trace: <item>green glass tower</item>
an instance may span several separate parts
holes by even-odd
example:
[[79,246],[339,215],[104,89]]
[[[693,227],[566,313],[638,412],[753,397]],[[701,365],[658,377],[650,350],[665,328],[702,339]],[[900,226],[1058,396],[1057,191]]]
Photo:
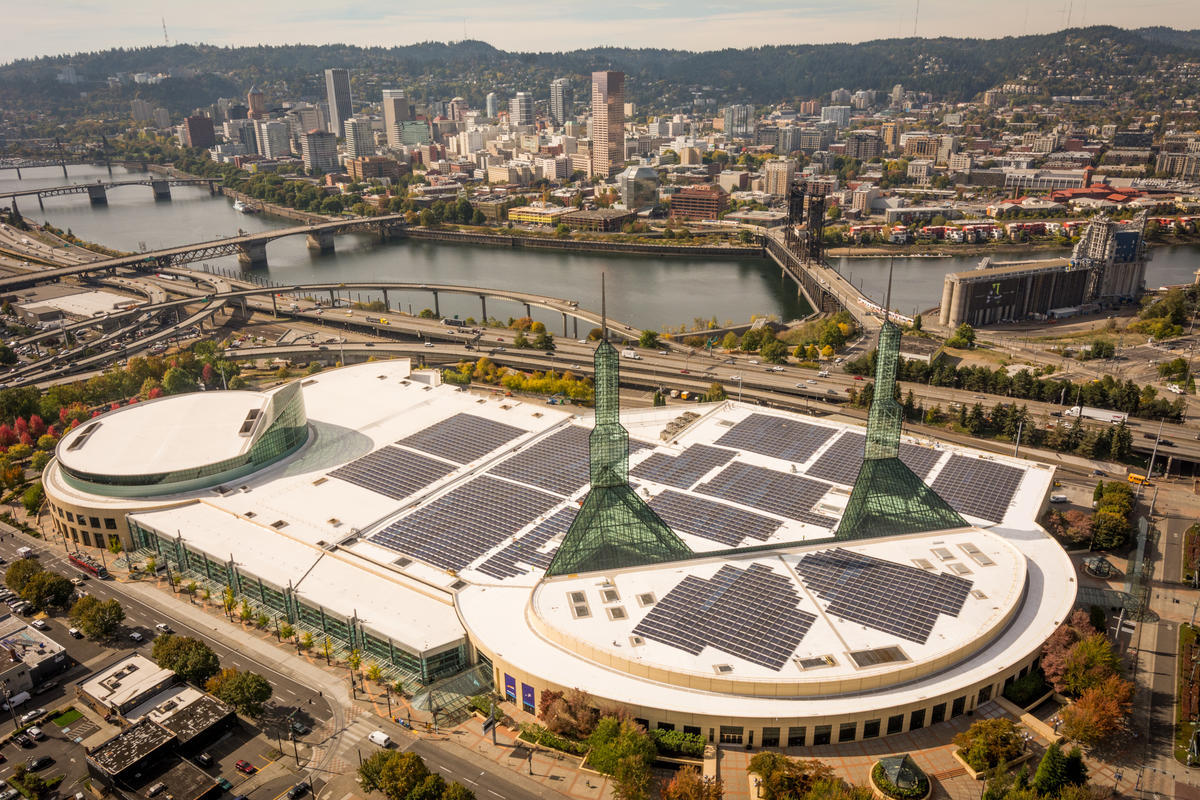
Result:
[[594,364],[595,424],[589,439],[590,462],[590,489],[546,572],[547,577],[614,569],[679,560],[694,555],[690,549],[637,494],[628,483],[628,434],[619,421],[619,360],[617,351],[604,339],[595,350]]
[[897,370],[902,332],[894,323],[885,318],[879,337],[873,400],[869,413],[863,462],[846,509],[834,534],[837,540],[851,540],[965,527],[969,524],[899,458],[899,444],[903,416],[900,403],[895,399]]

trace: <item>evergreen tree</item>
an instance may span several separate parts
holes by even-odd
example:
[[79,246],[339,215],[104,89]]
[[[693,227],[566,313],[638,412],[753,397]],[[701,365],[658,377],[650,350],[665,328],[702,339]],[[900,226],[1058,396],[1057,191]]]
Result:
[[1046,750],[1033,778],[1032,786],[1041,795],[1045,797],[1053,797],[1057,795],[1062,787],[1066,782],[1067,757],[1063,754],[1060,745],[1056,742],[1052,742]]
[[1088,770],[1081,750],[1077,745],[1067,752],[1064,771],[1065,782],[1070,785],[1081,786],[1086,784],[1088,777]]
[[1104,492],[1104,481],[1099,479],[1093,493],[1093,504],[1098,503],[1102,497]]

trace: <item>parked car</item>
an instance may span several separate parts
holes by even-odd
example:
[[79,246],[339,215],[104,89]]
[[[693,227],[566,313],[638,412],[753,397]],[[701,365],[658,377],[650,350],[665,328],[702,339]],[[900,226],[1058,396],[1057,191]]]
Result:
[[60,684],[58,680],[54,679],[43,683],[34,689],[34,694],[43,694],[57,688]]
[[22,733],[14,735],[12,741],[20,747],[25,748],[29,748],[34,746],[34,742],[29,737]]
[[155,625],[155,629],[160,633],[166,634],[170,634],[174,633],[173,629],[169,625],[165,623],[160,622]]
[[298,720],[292,720],[290,723],[290,730],[297,735],[302,736],[311,733],[311,728]]
[[129,635],[129,639],[135,642],[142,642],[144,638],[140,632],[136,631],[132,631]]
[[27,712],[20,717],[21,724],[27,724],[45,715],[46,712],[44,708],[38,708]]
[[236,769],[246,774],[252,774],[257,771],[255,766],[245,760],[238,760],[235,765]]
[[41,619],[35,619],[30,623],[33,628],[40,630],[45,630],[49,627],[45,620]]
[[304,796],[310,789],[310,784],[306,781],[301,781],[290,788],[287,793],[288,800],[297,800],[297,798]]
[[15,800],[15,798],[19,797],[19,792],[13,788],[8,788],[1,792],[0,793],[0,800]]
[[74,627],[68,628],[68,633],[72,638],[79,639],[83,638],[83,633]]
[[205,752],[196,756],[195,759],[196,763],[204,767],[210,767],[213,763],[213,758],[209,753]]
[[35,741],[42,741],[45,737],[44,733],[40,727],[35,726],[27,729],[26,734]]
[[50,756],[44,755],[35,758],[28,762],[28,768],[32,771],[38,771],[47,768],[55,762],[54,758]]

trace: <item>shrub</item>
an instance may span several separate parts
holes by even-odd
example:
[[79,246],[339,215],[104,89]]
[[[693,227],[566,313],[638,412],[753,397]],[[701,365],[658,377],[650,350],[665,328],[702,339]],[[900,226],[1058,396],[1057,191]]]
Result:
[[875,784],[884,794],[897,800],[921,800],[929,790],[929,780],[923,773],[916,785],[910,788],[903,788],[896,785],[889,780],[884,771],[882,763],[877,762],[872,769],[872,779]]
[[1041,697],[1049,688],[1042,673],[1040,669],[1030,671],[1027,675],[1016,680],[1002,692],[1004,697],[1016,705],[1023,708]]
[[587,750],[587,744],[571,740],[553,733],[541,725],[531,724],[522,725],[519,738],[532,743],[574,755],[583,755]]
[[668,756],[702,757],[705,749],[705,741],[702,735],[672,730],[654,730],[651,735],[658,752]]

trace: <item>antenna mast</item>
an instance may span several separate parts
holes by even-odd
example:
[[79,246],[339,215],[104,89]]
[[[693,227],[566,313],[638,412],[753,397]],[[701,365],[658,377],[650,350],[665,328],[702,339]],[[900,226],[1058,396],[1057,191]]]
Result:
[[888,280],[885,298],[884,315],[884,320],[885,324],[889,321],[890,313],[890,297],[892,285],[892,274],[894,263],[894,256],[889,259],[889,269]]
[[914,20],[913,37],[916,38],[917,36],[917,27],[919,15],[920,0],[916,0],[916,5],[914,15]]
[[607,341],[607,328],[606,305],[606,293],[605,282],[606,274],[602,272],[601,276],[602,280],[601,295],[602,316],[601,337],[601,341]]
[[164,42],[165,46],[170,46],[170,42],[168,37],[167,30],[165,23],[165,16],[161,18],[164,38]]

